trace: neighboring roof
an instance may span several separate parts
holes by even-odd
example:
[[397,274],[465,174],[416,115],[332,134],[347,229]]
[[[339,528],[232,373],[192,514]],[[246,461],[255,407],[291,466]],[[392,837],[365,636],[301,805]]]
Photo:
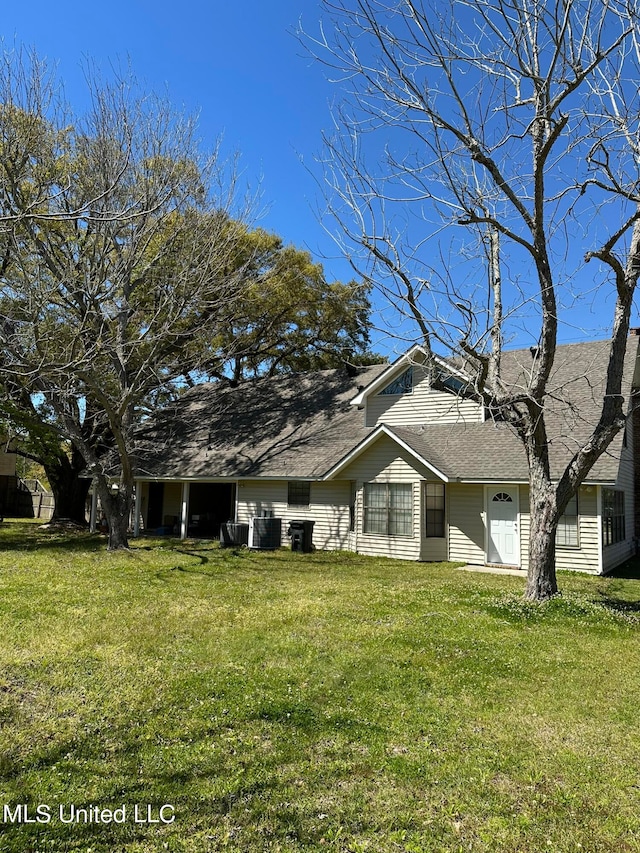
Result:
[[[362,413],[350,404],[356,394],[379,386],[378,378],[390,376],[387,364],[358,369],[354,378],[340,369],[251,380],[232,388],[227,382],[196,386],[158,414],[145,430],[137,453],[136,476],[163,479],[208,478],[333,478],[383,433],[443,479],[474,481],[528,481],[528,470],[523,446],[506,424],[489,420],[481,423],[431,424],[409,427],[387,425],[366,429]],[[552,374],[546,411],[551,473],[557,479],[576,449],[584,443],[597,422],[602,405],[609,341],[559,346]],[[535,357],[528,348],[503,354],[503,374],[510,388],[526,390]],[[620,434],[593,468],[587,480],[593,482],[613,482],[617,477],[622,439]],[[626,358],[623,394],[629,399],[640,338],[631,336]]]
[[321,478],[325,471],[366,435],[362,413],[350,406],[349,402],[362,386],[371,382],[387,365],[380,364],[356,370],[350,377],[345,370],[327,370],[304,374],[290,374],[241,382],[235,388],[225,382],[200,385],[186,392],[174,403],[162,410],[143,432],[136,451],[136,476],[155,478],[283,477],[288,478]]

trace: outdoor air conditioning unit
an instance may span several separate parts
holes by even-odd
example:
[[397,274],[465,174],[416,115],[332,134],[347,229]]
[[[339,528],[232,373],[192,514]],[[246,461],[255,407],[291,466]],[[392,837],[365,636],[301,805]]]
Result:
[[253,517],[249,519],[248,547],[254,549],[269,550],[273,550],[281,547],[282,539],[282,519],[271,517]]
[[249,524],[245,523],[238,523],[230,521],[220,525],[220,543],[221,547],[236,547],[248,544],[249,528]]

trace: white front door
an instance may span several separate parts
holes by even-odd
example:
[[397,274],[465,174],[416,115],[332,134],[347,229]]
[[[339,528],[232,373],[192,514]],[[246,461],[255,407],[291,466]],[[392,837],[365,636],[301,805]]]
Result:
[[518,504],[517,488],[503,487],[497,487],[488,490],[487,501],[488,535],[487,562],[492,563],[497,563],[509,565],[519,565]]

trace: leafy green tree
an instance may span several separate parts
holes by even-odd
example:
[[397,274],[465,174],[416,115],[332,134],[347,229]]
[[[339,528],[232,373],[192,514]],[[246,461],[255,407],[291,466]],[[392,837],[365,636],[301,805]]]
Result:
[[[16,389],[25,421],[43,413],[42,426],[29,432],[55,470],[49,479],[67,488],[82,461],[95,482],[109,526],[109,548],[126,547],[134,484],[135,431],[146,408],[177,383],[214,375],[237,375],[334,363],[340,358],[361,358],[367,343],[367,293],[353,285],[330,284],[308,254],[282,245],[278,237],[247,228],[248,209],[237,201],[234,167],[221,159],[218,150],[205,159],[198,148],[194,122],[176,115],[165,101],[138,92],[131,80],[90,84],[91,108],[84,117],[72,117],[57,106],[55,84],[37,62],[6,55],[0,68],[0,340],[3,355],[0,380]],[[71,461],[63,449],[65,439],[74,446]]]
[[367,286],[354,282],[327,282],[322,265],[313,261],[309,253],[290,245],[286,246],[278,236],[258,228],[248,231],[238,242],[238,263],[244,274],[244,284],[241,311],[232,306],[227,323],[222,323],[211,342],[212,361],[208,368],[211,376],[228,376],[235,381],[250,376],[336,367],[346,363],[370,362],[376,358],[369,352],[370,306]]
[[[36,398],[25,388],[6,381],[0,401],[0,414],[5,434],[14,438],[18,460],[24,460],[20,467],[43,471],[55,501],[52,521],[69,520],[81,525],[86,524],[86,506],[91,480],[84,476],[87,466],[83,456],[58,427],[55,416],[42,400]],[[99,411],[85,410],[82,427],[86,441],[105,454],[110,446],[108,429]],[[20,476],[41,478],[42,474],[20,474]]]
[[[137,95],[131,80],[91,86],[92,107],[87,115],[70,123],[68,114],[57,110],[51,87],[37,64],[27,73],[23,62],[6,56],[0,74],[0,217],[4,258],[0,286],[0,341],[3,351],[2,374],[45,405],[55,429],[72,442],[95,481],[109,525],[109,548],[125,547],[133,493],[132,447],[138,409],[153,390],[200,366],[203,351],[192,343],[206,324],[214,325],[242,293],[242,273],[232,261],[236,234],[242,227],[234,201],[233,176],[217,154],[204,160],[196,144],[194,123],[174,114],[166,103],[145,94]],[[86,431],[88,416],[99,411],[118,460],[113,470],[106,470],[100,444]]]

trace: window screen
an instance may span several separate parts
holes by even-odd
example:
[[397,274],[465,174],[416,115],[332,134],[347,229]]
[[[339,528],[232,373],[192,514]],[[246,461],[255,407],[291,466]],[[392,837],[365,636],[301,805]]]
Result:
[[310,489],[311,483],[308,481],[288,481],[288,505],[293,506],[309,506],[310,502]]
[[437,537],[441,538],[445,536],[445,492],[444,483],[425,483],[425,537]]
[[364,533],[394,536],[412,536],[413,528],[412,520],[413,512],[413,488],[411,484],[377,483],[367,483],[364,487]]

